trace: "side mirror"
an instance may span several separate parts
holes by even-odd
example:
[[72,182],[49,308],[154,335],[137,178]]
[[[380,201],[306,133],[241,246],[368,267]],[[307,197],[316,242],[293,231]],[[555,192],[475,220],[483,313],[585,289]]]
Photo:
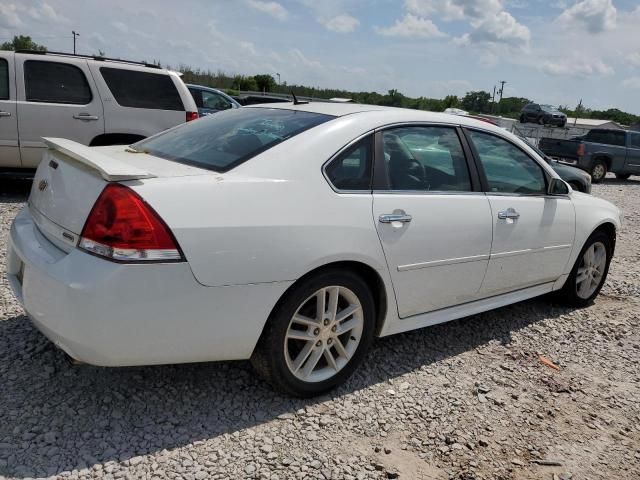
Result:
[[565,195],[569,194],[569,187],[563,180],[556,178],[551,178],[548,186],[547,193],[549,195],[555,196],[556,195]]

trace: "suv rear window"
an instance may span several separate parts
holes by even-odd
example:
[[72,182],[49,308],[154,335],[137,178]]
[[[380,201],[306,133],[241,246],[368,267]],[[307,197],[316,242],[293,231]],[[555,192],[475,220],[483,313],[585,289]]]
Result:
[[92,101],[92,93],[84,72],[79,68],[70,64],[56,62],[28,60],[24,64],[24,72],[26,100],[32,102],[71,104],[86,105]]
[[301,111],[258,107],[227,110],[177,127],[135,144],[133,148],[158,157],[215,171],[224,172],[288,139],[313,127],[335,118],[329,115]]
[[0,100],[5,100],[9,99],[9,81],[8,64],[5,59],[0,59]]
[[605,130],[590,130],[585,137],[585,140],[591,142],[612,145],[621,146],[625,146],[625,135],[623,131]]
[[185,109],[178,92],[170,76],[166,74],[143,72],[139,71],[105,67],[101,67],[100,71],[108,87],[118,104],[125,107],[181,111]]

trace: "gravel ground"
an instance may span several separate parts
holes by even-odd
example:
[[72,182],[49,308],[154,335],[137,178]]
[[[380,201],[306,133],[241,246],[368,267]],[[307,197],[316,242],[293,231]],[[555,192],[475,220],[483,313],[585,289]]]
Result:
[[[353,479],[372,478],[445,479],[583,479],[640,478],[640,305],[640,181],[608,181],[594,187],[594,194],[614,201],[626,214],[607,284],[593,306],[573,311],[538,299],[427,329],[378,340],[368,358],[351,380],[330,396],[305,401],[278,396],[254,375],[246,362],[112,369],[70,365],[29,322],[9,291],[3,274],[0,289],[0,477],[105,478],[271,478]],[[25,200],[29,187],[0,183],[0,249],[2,257],[11,220]],[[540,354],[561,366],[557,371],[539,363]]]

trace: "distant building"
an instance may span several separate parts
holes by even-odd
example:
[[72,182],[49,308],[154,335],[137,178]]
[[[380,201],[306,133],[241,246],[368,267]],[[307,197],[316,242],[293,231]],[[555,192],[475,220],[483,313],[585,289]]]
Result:
[[355,101],[354,100],[350,98],[345,98],[336,97],[329,99],[330,102],[343,103],[355,103]]
[[623,128],[617,123],[613,121],[607,120],[589,119],[579,118],[573,118],[569,117],[567,120],[567,127],[572,128],[581,128],[589,130],[594,128],[623,130]]

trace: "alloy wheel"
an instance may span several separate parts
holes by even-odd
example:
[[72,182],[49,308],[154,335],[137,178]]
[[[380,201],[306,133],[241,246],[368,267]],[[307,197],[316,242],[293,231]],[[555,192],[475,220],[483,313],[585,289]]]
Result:
[[328,286],[318,290],[301,304],[291,319],[285,335],[285,358],[288,369],[297,378],[305,382],[321,382],[334,376],[347,365],[357,349],[362,336],[364,321],[362,304],[355,293],[343,286]]
[[603,279],[607,261],[607,253],[605,245],[600,242],[594,242],[584,253],[579,267],[578,268],[576,278],[576,292],[579,297],[583,299],[588,299],[596,291]]
[[592,175],[592,177],[597,180],[598,180],[602,179],[606,174],[606,170],[600,163],[593,168]]

